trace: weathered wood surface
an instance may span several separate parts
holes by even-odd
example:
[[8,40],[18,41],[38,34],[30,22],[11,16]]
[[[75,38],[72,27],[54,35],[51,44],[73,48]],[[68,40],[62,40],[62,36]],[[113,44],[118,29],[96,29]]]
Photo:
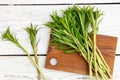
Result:
[[[50,20],[50,16],[49,16],[53,11],[57,10],[59,13],[60,15],[60,10],[65,9],[69,6],[67,5],[63,5],[53,6],[47,5],[49,6],[0,6],[0,23],[0,32],[4,32],[9,25],[12,31],[17,33],[17,35],[16,35],[24,46],[26,46],[28,50],[31,50],[31,47],[27,44],[29,44],[28,36],[24,30],[22,28],[26,27],[27,26],[31,23],[39,25],[39,27],[46,27],[43,24],[48,21]],[[104,18],[99,27],[99,34],[107,35],[111,36],[120,37],[119,32],[120,34],[120,26],[119,28],[120,23],[119,21],[120,17],[119,16],[120,12],[119,7],[120,9],[120,5],[95,5],[103,11],[104,11]],[[40,33],[38,36],[40,37],[41,40],[39,46],[40,46],[38,50],[40,55],[41,52],[42,53],[46,53],[47,48],[46,50],[48,44],[49,38],[50,29],[46,28],[42,28]],[[0,53],[1,51],[0,55],[5,54],[10,54],[8,55],[15,54],[22,54],[21,50],[20,50],[10,43],[9,42],[5,43],[0,41],[0,44],[3,44],[1,45],[0,46]],[[120,50],[119,52],[120,46],[117,46],[117,49],[116,54],[120,54]],[[120,41],[118,38],[118,45],[120,45]],[[6,44],[7,46],[7,51],[6,48]],[[39,36],[40,34],[41,36]]]
[[[3,56],[5,57],[1,56],[3,57],[0,56],[0,80],[37,80],[36,76],[37,78],[37,75],[36,70],[29,59],[25,56],[8,56],[10,57]],[[48,80],[90,80],[88,79],[89,77],[85,75],[82,75],[74,73],[59,71],[47,69],[44,68],[45,62],[46,57],[44,56],[40,56],[39,59],[40,62],[39,63],[42,70],[46,76],[47,76]],[[119,69],[120,63],[120,56],[116,56],[115,59],[115,63],[113,76],[113,80],[119,80],[120,78],[120,67]]]
[[[120,80],[120,55],[120,39],[119,41],[120,35],[120,20],[119,22],[120,16],[120,5],[119,0],[105,0],[107,1],[101,0],[97,0],[93,1],[89,0],[45,0],[0,0],[0,33],[5,31],[5,29],[9,26],[10,26],[12,31],[17,33],[17,36],[23,45],[27,48],[31,54],[32,52],[31,47],[27,44],[29,44],[29,40],[27,40],[28,36],[25,31],[24,31],[20,28],[23,28],[28,25],[32,22],[33,24],[37,24],[41,27],[45,27],[43,24],[47,21],[51,20],[50,19],[49,15],[52,11],[56,10],[59,11],[67,8],[69,4],[79,4],[90,3],[90,5],[92,6],[96,6],[102,10],[103,12],[104,10],[104,18],[101,24],[100,23],[99,34],[101,34],[118,37],[118,41],[115,60],[115,64],[113,74],[113,80]],[[37,77],[36,70],[29,59],[25,56],[23,56],[24,54],[20,49],[16,48],[16,46],[9,42],[4,42],[0,41],[0,80],[37,80]],[[47,54],[47,45],[48,47],[50,29],[48,28],[42,28],[41,31],[38,36],[41,38],[38,50],[40,56],[39,61],[40,59],[40,66],[48,78],[48,80],[89,80],[88,77],[88,76],[77,74],[66,72],[59,71],[47,69],[43,68],[45,67],[45,62],[46,56],[42,56]],[[96,3],[98,3],[95,5],[91,5],[91,4]],[[14,4],[18,4],[19,5],[14,5]],[[103,4],[98,4],[101,3]],[[82,6],[84,5],[79,5]]]

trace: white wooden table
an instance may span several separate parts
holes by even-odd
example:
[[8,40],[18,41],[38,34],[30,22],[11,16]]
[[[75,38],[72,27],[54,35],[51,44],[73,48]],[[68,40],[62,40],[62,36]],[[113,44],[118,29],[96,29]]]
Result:
[[[12,31],[17,33],[17,37],[23,46],[25,46],[27,50],[29,50],[30,53],[32,53],[32,50],[29,44],[28,36],[24,30],[21,29],[27,26],[31,23],[39,25],[39,27],[44,27],[39,32],[38,37],[40,37],[40,41],[38,50],[39,56],[39,63],[42,70],[45,74],[47,76],[48,80],[89,80],[88,76],[72,73],[59,71],[47,69],[44,68],[45,64],[46,55],[49,39],[49,37],[50,29],[44,26],[43,24],[48,21],[50,20],[50,13],[51,13],[55,10],[59,11],[65,9],[73,4],[76,4],[80,6],[86,5],[95,6],[104,11],[104,18],[99,27],[99,31],[98,33],[100,34],[118,37],[118,41],[116,53],[115,62],[114,67],[113,80],[120,80],[120,39],[119,41],[120,35],[120,1],[118,0],[113,0],[115,1],[109,0],[105,0],[107,1],[101,0],[97,0],[93,1],[89,0],[0,0],[0,32],[4,32],[9,25]],[[13,44],[9,42],[4,42],[0,41],[0,80],[37,80],[37,75],[36,70],[31,62],[25,54],[18,48]]]

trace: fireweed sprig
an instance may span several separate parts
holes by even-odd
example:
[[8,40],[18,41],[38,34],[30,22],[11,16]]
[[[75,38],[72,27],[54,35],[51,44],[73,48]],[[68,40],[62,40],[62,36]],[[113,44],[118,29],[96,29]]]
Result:
[[[39,29],[36,24],[34,27],[31,23],[29,27],[28,25],[28,27],[24,28],[25,30],[29,35],[30,42],[33,49],[34,55],[35,60],[38,66],[39,66],[39,63],[37,55],[37,47],[38,41],[36,39],[37,34],[39,30]],[[38,80],[40,80],[40,74],[39,70],[37,70],[38,74]]]

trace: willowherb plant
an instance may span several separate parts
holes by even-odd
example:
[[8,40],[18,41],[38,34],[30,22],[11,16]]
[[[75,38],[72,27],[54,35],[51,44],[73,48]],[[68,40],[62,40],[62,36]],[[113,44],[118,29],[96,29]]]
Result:
[[[64,52],[67,53],[71,53],[76,52],[80,54],[88,63],[89,67],[89,70],[90,80],[94,80],[93,75],[95,71],[96,79],[107,80],[110,78],[111,78],[110,70],[101,53],[99,49],[97,48],[96,43],[96,35],[98,28],[98,26],[101,20],[100,16],[104,14],[100,11],[100,10],[93,7],[88,7],[90,6],[84,7],[86,6],[82,7],[72,6],[74,7],[70,7],[62,12],[62,16],[60,16],[55,12],[51,15],[52,21],[46,23],[45,25],[51,28],[51,43],[59,49],[64,49]],[[93,35],[93,42],[90,38],[90,35]],[[91,30],[89,33],[89,28],[91,28]]]

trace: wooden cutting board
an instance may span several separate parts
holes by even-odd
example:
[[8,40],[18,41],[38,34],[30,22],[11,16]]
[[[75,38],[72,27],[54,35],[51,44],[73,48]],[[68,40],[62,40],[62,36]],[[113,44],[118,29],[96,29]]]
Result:
[[[88,74],[88,65],[86,61],[78,54],[77,53],[71,54],[64,54],[62,50],[59,50],[54,47],[50,46],[49,45],[48,52],[46,60],[45,68],[47,68],[51,69],[64,71],[77,73],[84,74]],[[107,63],[111,70],[111,75],[113,72],[114,63],[115,55],[117,41],[117,38],[115,37],[106,36],[102,35],[97,35],[97,45],[100,50],[102,53]],[[51,64],[51,60],[54,60],[54,58],[56,62],[57,60],[57,63],[53,65]]]

